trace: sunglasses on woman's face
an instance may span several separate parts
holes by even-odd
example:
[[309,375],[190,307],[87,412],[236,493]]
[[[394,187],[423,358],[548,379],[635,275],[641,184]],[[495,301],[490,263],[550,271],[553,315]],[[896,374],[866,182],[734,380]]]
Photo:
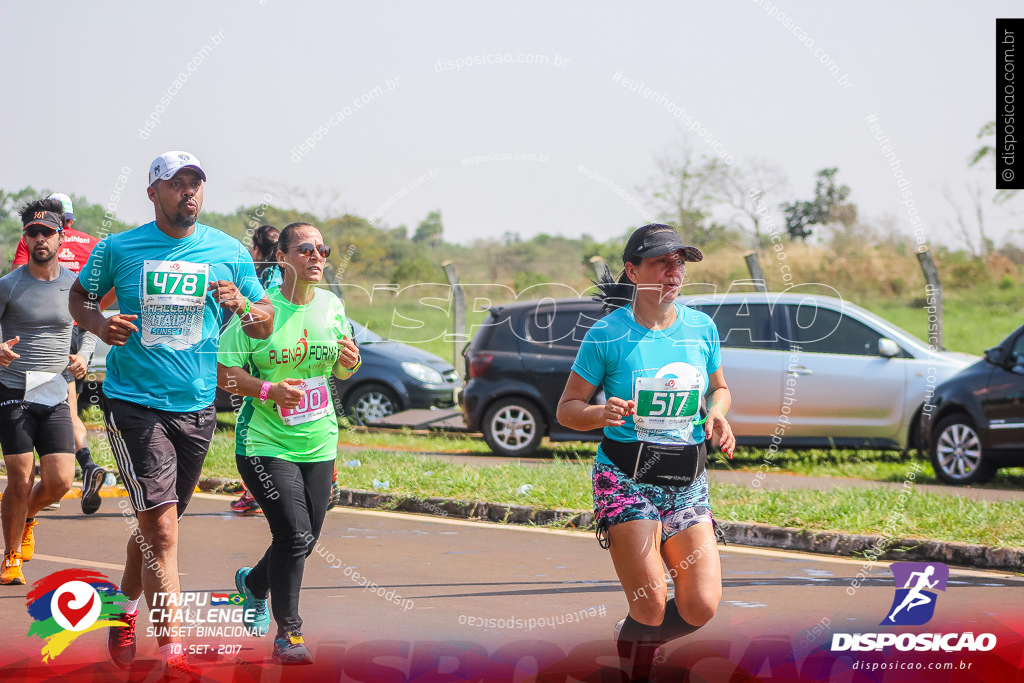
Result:
[[313,244],[307,242],[296,246],[296,251],[307,258],[318,252],[325,260],[331,256],[331,249],[329,246],[322,244],[314,246]]

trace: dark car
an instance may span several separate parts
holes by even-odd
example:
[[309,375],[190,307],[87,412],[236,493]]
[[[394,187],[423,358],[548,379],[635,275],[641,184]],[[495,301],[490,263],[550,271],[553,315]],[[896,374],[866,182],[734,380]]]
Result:
[[[455,405],[455,393],[461,386],[456,370],[452,365],[435,355],[412,346],[389,340],[353,321],[355,337],[360,349],[362,364],[357,373],[347,380],[330,379],[337,413],[350,415],[360,424],[365,424],[402,410],[418,408],[445,408]],[[85,392],[98,393],[105,375],[108,346],[99,340],[91,364]],[[215,403],[217,411],[232,411],[241,405],[241,398],[218,388]],[[88,398],[81,405],[89,405]]]
[[343,382],[332,377],[333,392],[346,414],[352,415],[360,424],[365,424],[402,410],[453,407],[455,403],[455,393],[462,385],[455,368],[449,363],[436,355],[410,345],[388,339],[353,321],[355,337],[360,349],[362,364],[357,373]]
[[[767,447],[782,437],[785,448],[864,447],[907,451],[914,448],[929,381],[942,382],[975,361],[977,357],[943,351],[931,352],[927,344],[866,310],[835,297],[808,294],[743,292],[687,297],[683,303],[712,317],[719,328],[723,367],[733,398],[729,421],[740,445]],[[545,434],[553,440],[599,440],[601,431],[581,433],[560,426],[554,415],[582,338],[599,317],[600,303],[584,299],[547,299],[495,307],[466,350],[467,384],[459,399],[469,428],[481,431],[495,453],[522,455],[532,452]],[[604,403],[604,397],[597,391],[592,403]]]
[[937,477],[950,484],[961,485],[982,483],[992,478],[1000,467],[1024,465],[1024,325],[995,347],[985,350],[984,358],[938,386],[927,412],[931,418],[922,420],[922,444],[929,454]]
[[[555,418],[557,405],[584,335],[596,319],[600,305],[585,299],[549,299],[491,307],[489,319],[482,324],[465,350],[467,383],[459,399],[469,431],[480,431],[493,451],[503,455],[528,455],[536,449],[545,435],[554,440],[600,440],[602,433],[601,429],[583,433],[561,426]],[[603,393],[597,391],[592,403],[604,403]]]

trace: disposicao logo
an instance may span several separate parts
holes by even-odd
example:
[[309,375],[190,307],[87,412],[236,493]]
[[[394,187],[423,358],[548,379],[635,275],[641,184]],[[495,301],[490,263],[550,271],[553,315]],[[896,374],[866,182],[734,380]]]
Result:
[[941,563],[925,563],[901,562],[890,565],[897,589],[892,605],[886,617],[879,625],[923,625],[933,618],[937,595],[932,589],[945,592],[949,571],[948,567]]
[[27,610],[34,622],[29,628],[27,635],[38,637],[46,641],[41,651],[43,662],[51,660],[63,652],[76,638],[84,633],[102,628],[128,625],[116,618],[121,614],[120,602],[125,599],[115,585],[102,574],[94,571],[78,569],[69,569],[54,573],[35,582],[26,599]]
[[[916,626],[925,624],[933,618],[938,595],[934,590],[945,592],[949,574],[949,568],[941,563],[898,562],[890,565],[896,588],[892,604],[880,626]],[[958,633],[862,633],[856,634],[832,633],[831,651],[880,651],[887,647],[894,646],[901,651],[988,651],[996,646],[996,636],[990,633],[983,633],[975,636],[973,632]]]

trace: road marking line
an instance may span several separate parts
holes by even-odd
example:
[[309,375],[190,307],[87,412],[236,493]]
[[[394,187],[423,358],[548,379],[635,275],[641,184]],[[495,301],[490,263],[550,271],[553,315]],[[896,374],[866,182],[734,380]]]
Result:
[[69,564],[77,566],[116,570],[124,570],[124,565],[120,564],[106,563],[74,558],[69,558],[47,555],[36,553],[33,558],[62,564]]

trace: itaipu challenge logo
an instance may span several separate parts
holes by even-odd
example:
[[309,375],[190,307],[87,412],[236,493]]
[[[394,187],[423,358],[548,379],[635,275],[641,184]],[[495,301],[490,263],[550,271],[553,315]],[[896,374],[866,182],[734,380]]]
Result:
[[45,641],[41,651],[43,663],[61,654],[79,635],[102,628],[128,625],[117,619],[121,611],[120,603],[125,599],[114,584],[103,575],[94,571],[78,569],[69,569],[54,573],[34,583],[32,589],[27,595],[26,603],[29,614],[34,620],[26,635],[40,638]]

